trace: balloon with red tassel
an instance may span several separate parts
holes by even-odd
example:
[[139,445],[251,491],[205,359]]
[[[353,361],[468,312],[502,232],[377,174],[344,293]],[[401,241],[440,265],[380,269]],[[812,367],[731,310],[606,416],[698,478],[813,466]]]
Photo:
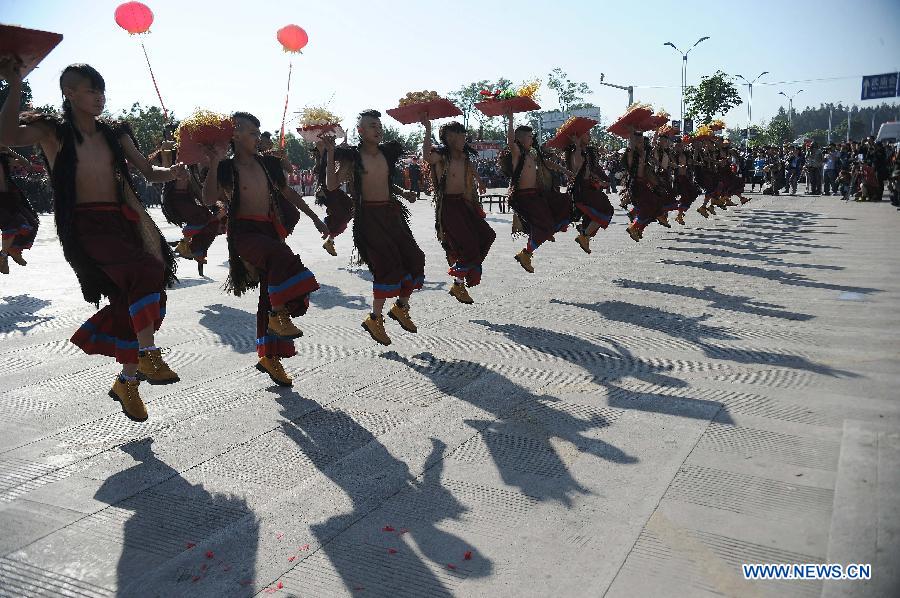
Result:
[[[117,7],[114,14],[115,21],[120,27],[128,32],[130,36],[147,34],[154,19],[153,13],[149,7],[139,2],[132,1],[121,4]],[[164,114],[164,119],[168,122],[168,113],[162,98],[143,40],[139,40],[151,77],[157,95]]]
[[[277,40],[282,46],[284,52],[292,54],[302,53],[302,49],[307,45],[309,40],[306,31],[302,28],[293,24],[289,24],[277,31]],[[287,87],[283,116],[280,135],[280,147],[284,149],[285,143],[284,130],[289,100],[291,76],[292,72],[292,56],[289,63]]]

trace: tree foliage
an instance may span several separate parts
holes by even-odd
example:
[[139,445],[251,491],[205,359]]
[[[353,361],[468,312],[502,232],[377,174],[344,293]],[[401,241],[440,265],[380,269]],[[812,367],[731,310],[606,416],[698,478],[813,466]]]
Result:
[[575,105],[583,102],[584,96],[591,93],[591,89],[586,83],[572,81],[568,76],[560,67],[556,67],[548,74],[547,81],[547,87],[554,91],[557,96],[560,110],[567,111],[573,108]]
[[165,120],[162,110],[156,106],[145,107],[136,101],[128,111],[122,110],[118,118],[125,121],[131,126],[138,144],[138,148],[146,155],[155,150],[162,141],[165,124],[171,123],[177,125],[177,121],[173,121],[171,114],[169,122]]
[[684,92],[685,104],[685,116],[703,124],[708,124],[717,116],[723,115],[733,108],[743,103],[736,87],[729,76],[718,69],[714,75],[702,77],[699,85],[686,87]]
[[[33,100],[33,95],[32,90],[28,81],[25,79],[22,83],[22,91],[20,105],[20,112],[26,111],[32,109],[31,105]],[[8,89],[8,83],[4,80],[0,80],[0,106],[4,105],[9,92]]]

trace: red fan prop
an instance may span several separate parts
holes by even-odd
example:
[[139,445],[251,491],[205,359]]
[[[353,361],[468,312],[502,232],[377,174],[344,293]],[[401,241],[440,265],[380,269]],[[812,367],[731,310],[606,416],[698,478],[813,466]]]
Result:
[[20,71],[23,78],[33,70],[60,42],[64,38],[60,34],[6,25],[0,25],[0,56],[17,56],[21,61]]
[[553,148],[563,150],[571,143],[571,136],[580,137],[594,127],[598,122],[592,119],[581,117],[574,117],[565,123],[558,129],[556,134],[546,145]]
[[629,110],[615,122],[607,128],[607,131],[618,136],[625,138],[629,137],[633,129],[644,130],[639,125],[648,118],[653,116],[652,110],[646,107],[638,105]]
[[[307,45],[309,40],[308,35],[303,28],[293,24],[290,24],[277,31],[276,36],[277,40],[282,46],[284,52],[293,54],[302,53],[302,49]],[[289,100],[291,76],[292,72],[292,58],[289,63],[289,68],[286,95],[280,134],[280,147],[284,149],[285,143],[284,135],[286,116]]]
[[540,109],[540,107],[532,98],[525,96],[520,96],[504,100],[489,100],[481,102],[475,104],[475,107],[485,115],[490,117],[503,116],[510,113],[516,113],[527,112]]
[[443,98],[432,101],[412,104],[386,110],[389,115],[402,124],[412,124],[420,122],[423,117],[431,120],[462,115],[461,110],[448,100]]
[[201,113],[184,120],[181,124],[176,134],[178,141],[178,160],[186,164],[195,164],[200,163],[204,155],[204,147],[227,146],[233,137],[234,125],[232,119],[222,116],[213,116]]
[[[153,14],[149,7],[139,2],[128,2],[118,6],[115,11],[114,16],[116,23],[131,35],[137,35],[147,33],[154,20]],[[145,45],[142,40],[140,42],[156,93],[164,113],[164,119],[168,122],[168,113],[161,95],[149,58]]]
[[296,129],[301,138],[308,143],[314,144],[319,141],[320,136],[326,133],[330,133],[337,138],[346,138],[346,133],[339,124],[326,124],[322,125],[312,125],[304,127],[299,127]]

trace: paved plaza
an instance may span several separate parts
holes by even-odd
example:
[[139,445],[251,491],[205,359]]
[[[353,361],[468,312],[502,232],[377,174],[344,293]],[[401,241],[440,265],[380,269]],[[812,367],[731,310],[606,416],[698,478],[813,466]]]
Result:
[[[0,279],[0,596],[95,598],[108,596],[507,597],[900,596],[900,214],[887,203],[846,203],[834,197],[751,197],[753,202],[706,221],[692,211],[686,227],[649,227],[639,245],[628,238],[621,209],[586,256],[569,232],[540,248],[530,276],[512,258],[524,242],[509,237],[511,215],[494,209],[487,218],[499,234],[470,307],[450,298],[446,261],[435,236],[433,206],[425,199],[412,207],[414,233],[427,256],[425,289],[412,298],[418,334],[406,333],[390,320],[391,347],[377,346],[360,327],[370,303],[371,276],[350,263],[350,235],[339,237],[337,259],[327,255],[306,218],[289,241],[322,284],[300,325],[297,356],[284,363],[296,379],[293,389],[278,388],[255,369],[255,296],[226,296],[226,241],[217,238],[203,279],[183,260],[158,341],[183,382],[170,386],[141,386],[151,419],[132,423],[106,394],[118,369],[111,359],[84,356],[67,339],[91,313],[62,254],[50,215],[45,217],[28,266]],[[741,563],[870,563],[871,581],[745,581]],[[169,240],[180,233],[151,210]]]

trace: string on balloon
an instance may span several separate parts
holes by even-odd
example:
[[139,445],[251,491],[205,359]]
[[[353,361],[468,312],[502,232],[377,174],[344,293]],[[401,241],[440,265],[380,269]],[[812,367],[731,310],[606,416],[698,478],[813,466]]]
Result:
[[164,114],[164,122],[168,122],[168,112],[161,95],[161,93],[154,74],[145,45],[142,40],[140,42],[151,77],[157,95]]
[[287,85],[287,89],[284,106],[283,117],[281,126],[280,137],[280,147],[283,149],[285,146],[285,130],[286,114],[288,109],[290,89],[291,76],[292,72],[292,59],[289,63],[289,68]]
[[[132,1],[121,4],[117,7],[114,14],[114,18],[117,24],[132,36],[146,34],[153,22],[154,16],[150,8],[140,2]],[[143,41],[139,40],[151,77],[152,81],[163,111],[165,121],[168,121],[168,112],[163,101],[159,87],[149,59],[149,56]]]
[[[284,51],[292,53],[301,53],[302,48],[308,43],[308,35],[302,28],[296,25],[290,24],[278,30],[276,36]],[[287,88],[280,135],[280,146],[283,150],[285,146],[285,138],[284,134],[286,119],[286,115],[289,102],[290,86],[292,71],[292,58],[289,65]]]

